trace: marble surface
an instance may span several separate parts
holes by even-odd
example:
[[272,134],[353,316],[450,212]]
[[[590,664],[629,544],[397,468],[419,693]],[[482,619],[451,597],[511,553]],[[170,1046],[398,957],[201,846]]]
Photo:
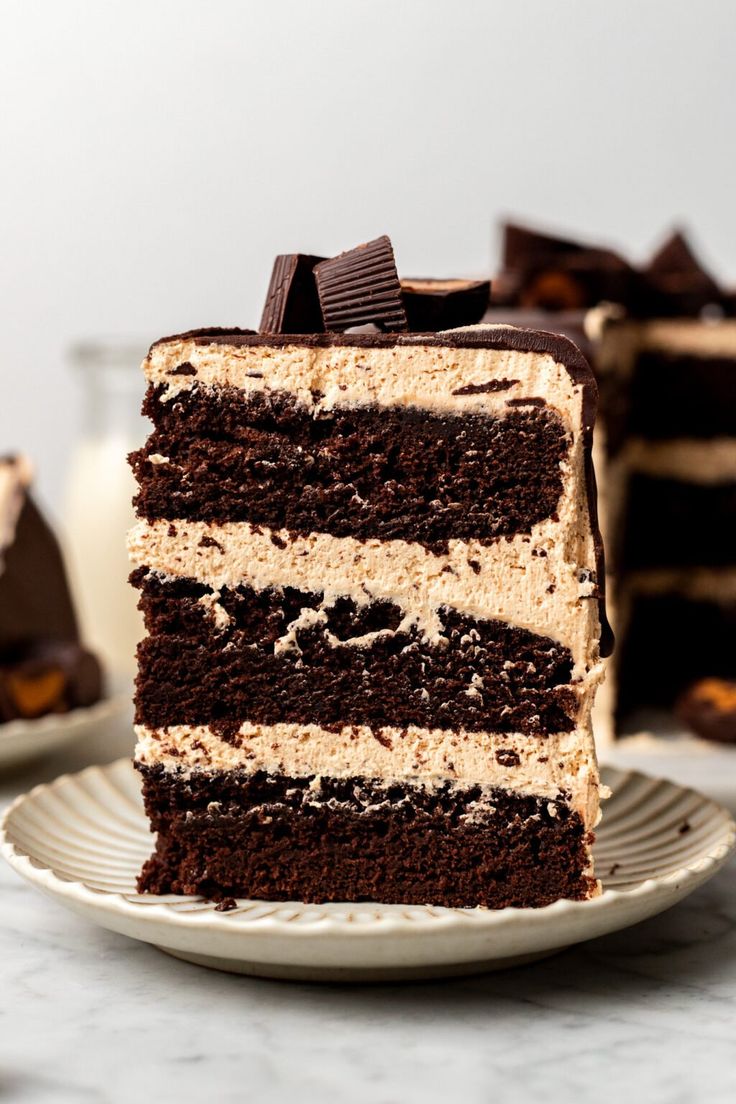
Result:
[[[664,916],[525,968],[463,980],[415,985],[340,988],[254,980],[211,972],[170,959],[156,950],[94,927],[41,896],[0,862],[0,1101],[22,1104],[127,1104],[132,1101],[305,1102],[364,1104],[417,1104],[450,1099],[456,1104],[569,1100],[679,1102],[736,1101],[736,860],[713,880]],[[736,753],[679,747],[657,752],[646,746],[618,750],[612,760],[695,785],[736,810]],[[91,762],[109,760],[130,750],[130,730],[122,728],[0,781],[0,806],[32,785]]]

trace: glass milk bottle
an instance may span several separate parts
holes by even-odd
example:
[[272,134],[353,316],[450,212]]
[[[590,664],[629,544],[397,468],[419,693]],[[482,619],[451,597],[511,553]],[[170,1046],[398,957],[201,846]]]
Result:
[[62,519],[66,553],[85,640],[106,662],[112,684],[130,682],[134,669],[136,644],[143,634],[141,617],[136,608],[137,594],[127,582],[131,570],[126,551],[126,534],[135,519],[131,501],[136,487],[126,455],[144,442],[148,424],[139,412],[145,383],[139,367],[146,351],[143,345],[99,342],[79,344],[71,350],[70,358],[83,390],[83,423],[71,460]]

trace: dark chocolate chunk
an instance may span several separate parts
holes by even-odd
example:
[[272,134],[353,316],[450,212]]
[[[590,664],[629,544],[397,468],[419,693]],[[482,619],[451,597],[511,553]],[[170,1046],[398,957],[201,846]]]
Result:
[[490,281],[418,279],[401,280],[401,290],[410,332],[433,332],[475,324],[482,319],[490,298]]
[[453,391],[452,394],[458,396],[462,396],[496,392],[510,389],[510,388],[520,381],[516,380],[504,378],[478,384],[467,384]]
[[513,223],[506,223],[503,227],[503,264],[505,268],[518,270],[532,268],[551,261],[559,257],[582,252],[585,248],[582,244],[571,239],[561,238]]
[[636,269],[617,253],[509,224],[504,229],[503,270],[494,281],[494,303],[555,312],[586,309],[602,301],[621,303],[634,316],[697,316],[710,306],[727,315],[736,313],[736,300],[720,287],[699,261],[682,233],[675,231],[643,269]]
[[385,235],[316,265],[314,271],[325,330],[329,332],[343,332],[348,329],[373,323],[382,330],[393,332],[405,331],[408,327],[392,246],[389,238]]
[[692,685],[679,699],[676,708],[677,713],[681,720],[698,735],[706,739],[724,743],[736,743],[736,681],[716,678],[706,678]]
[[297,254],[276,256],[259,328],[260,332],[273,334],[286,333],[314,333],[323,331],[322,317],[313,270],[324,258],[316,256]]
[[173,368],[168,370],[167,374],[174,376],[195,376],[198,372],[190,362],[184,362]]
[[689,243],[680,231],[675,231],[656,253],[642,274],[642,296],[648,313],[668,315],[679,314],[696,315],[710,304],[719,304],[723,298],[721,289],[699,261]]
[[519,305],[524,308],[557,311],[576,310],[595,305],[602,300],[624,302],[630,298],[634,271],[622,257],[610,250],[552,236],[507,223],[504,229],[504,272],[498,283],[496,301]]
[[681,231],[677,230],[672,233],[652,257],[645,271],[650,275],[671,275],[675,273],[698,275],[704,274],[705,270],[697,259],[691,246]]

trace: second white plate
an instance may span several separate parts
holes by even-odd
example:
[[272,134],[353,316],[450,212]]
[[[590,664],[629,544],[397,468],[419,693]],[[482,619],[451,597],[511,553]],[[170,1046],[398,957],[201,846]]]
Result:
[[603,779],[612,789],[595,848],[596,868],[605,890],[599,898],[584,902],[559,901],[542,909],[483,910],[364,903],[311,905],[295,902],[240,901],[232,912],[217,912],[213,904],[197,898],[146,896],[135,892],[136,875],[153,847],[140,798],[138,779],[128,759],[64,776],[17,799],[3,819],[2,852],[21,876],[77,913],[113,931],[154,944],[173,955],[207,966],[254,975],[308,980],[371,981],[448,976],[510,966],[625,927],[652,916],[675,904],[717,871],[733,848],[735,827],[728,812],[697,792],[634,772],[603,768]]
[[8,769],[39,758],[99,730],[100,726],[120,716],[130,707],[129,696],[119,695],[105,698],[93,705],[61,714],[49,714],[33,720],[16,720],[0,724],[0,769]]

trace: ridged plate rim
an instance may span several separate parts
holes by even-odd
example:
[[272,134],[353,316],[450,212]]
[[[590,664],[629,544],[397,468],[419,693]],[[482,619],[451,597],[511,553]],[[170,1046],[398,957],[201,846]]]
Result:
[[[138,779],[128,759],[61,776],[18,797],[5,812],[0,830],[0,851],[13,868],[31,884],[99,924],[179,954],[241,961],[240,972],[275,972],[258,964],[286,962],[298,977],[310,964],[333,969],[414,968],[445,964],[536,955],[621,928],[664,910],[708,879],[725,862],[736,841],[736,826],[727,810],[692,789],[630,770],[602,767],[603,780],[613,789],[596,847],[605,892],[586,902],[560,901],[539,909],[458,909],[441,907],[340,903],[310,906],[299,902],[239,901],[236,910],[217,912],[213,903],[196,898],[137,895],[131,881],[152,845],[140,802]],[[663,872],[637,880],[636,865],[628,876],[617,871],[618,855],[641,862],[658,854]],[[75,857],[99,877],[70,877],[64,867]],[[640,828],[642,814],[656,817],[653,832]]]

